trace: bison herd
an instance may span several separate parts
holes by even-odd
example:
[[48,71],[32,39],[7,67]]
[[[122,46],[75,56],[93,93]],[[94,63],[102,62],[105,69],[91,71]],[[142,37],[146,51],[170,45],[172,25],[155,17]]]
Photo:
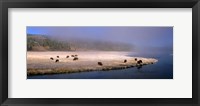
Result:
[[[136,66],[140,68],[141,68],[143,64],[142,65],[143,61],[141,60],[136,59],[138,58],[133,59],[136,61]],[[53,57],[50,57],[50,59],[54,61],[54,59],[56,63],[60,61],[59,60],[60,56],[56,56],[55,60]],[[71,56],[73,59],[73,61],[77,61],[79,59],[78,56],[79,55],[71,55]],[[103,63],[102,62],[98,62],[96,63],[100,66],[103,66]],[[123,62],[123,63],[127,63],[128,62],[126,58]],[[68,56],[67,54],[66,58],[70,58],[69,54]],[[151,64],[153,64],[152,62]]]
[[[77,60],[78,60],[78,55],[72,55],[71,54],[71,58],[72,56],[74,61]],[[55,62],[59,62],[59,57],[61,56],[56,56]],[[54,58],[52,57],[49,58],[52,60],[54,60]],[[65,58],[69,58],[70,56],[65,56],[67,57]]]
[[[143,61],[141,60],[136,59],[138,58],[133,59],[136,61],[136,66],[140,68],[141,68],[141,67],[143,64],[142,65]],[[98,62],[96,63],[100,66],[103,66],[103,63],[102,62]],[[127,59],[126,59],[122,62],[127,63]]]

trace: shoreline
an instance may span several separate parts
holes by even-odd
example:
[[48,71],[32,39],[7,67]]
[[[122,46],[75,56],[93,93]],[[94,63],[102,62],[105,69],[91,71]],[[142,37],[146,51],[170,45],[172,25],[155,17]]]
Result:
[[[108,71],[122,69],[130,68],[134,67],[139,68],[144,65],[148,65],[156,63],[159,60],[157,60],[153,58],[134,57],[128,56],[129,52],[62,52],[58,52],[52,51],[54,52],[27,52],[27,76],[36,75],[56,74],[69,73],[87,72],[92,71]],[[75,61],[74,62],[73,57],[66,58],[67,55],[71,56],[73,54],[77,54],[79,59]],[[59,55],[59,62],[56,63],[55,61],[48,59],[51,57],[56,58],[57,55]],[[142,60],[142,62],[139,66],[135,60],[135,58],[139,59],[137,60]],[[98,65],[98,62],[102,62],[103,65]],[[124,60],[128,61],[124,63]]]

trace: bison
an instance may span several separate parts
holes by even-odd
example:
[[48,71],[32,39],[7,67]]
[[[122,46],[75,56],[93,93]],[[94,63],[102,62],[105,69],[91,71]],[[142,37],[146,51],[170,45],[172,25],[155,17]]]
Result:
[[142,60],[140,60],[136,62],[138,63],[136,64],[140,64],[143,63]]
[[98,62],[98,65],[102,66],[103,65],[102,62]]
[[79,57],[74,57],[73,61],[74,59],[74,61],[79,59],[77,58]]
[[50,59],[53,60],[54,60],[52,56]]
[[135,58],[135,61],[137,61],[137,58]]
[[56,57],[59,58],[59,56]]
[[66,56],[66,58],[69,58],[69,56]]
[[124,62],[125,63],[128,61],[125,59]]
[[59,62],[59,58],[58,60],[57,58],[55,62]]

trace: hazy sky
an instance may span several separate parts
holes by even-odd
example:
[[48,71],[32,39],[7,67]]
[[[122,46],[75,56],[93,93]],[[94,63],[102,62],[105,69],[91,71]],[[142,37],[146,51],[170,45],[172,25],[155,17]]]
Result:
[[29,26],[28,28],[27,26],[27,33],[30,34],[41,34],[51,36],[49,35],[54,36],[58,38],[64,39],[71,38],[71,37],[92,40],[92,39],[99,40],[109,41],[116,42],[123,42],[131,44],[139,48],[154,47],[165,48],[172,49],[173,47],[173,27],[126,27],[122,26],[118,27],[111,27],[113,26],[107,27],[102,27],[92,26],[86,27],[88,26],[82,27],[44,27],[39,27],[35,26],[33,27]]

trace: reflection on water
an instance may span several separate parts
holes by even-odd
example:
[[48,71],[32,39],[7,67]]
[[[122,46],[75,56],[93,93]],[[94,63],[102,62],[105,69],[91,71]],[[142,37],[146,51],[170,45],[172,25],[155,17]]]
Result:
[[155,58],[159,61],[158,62],[154,64],[141,66],[125,69],[116,70],[108,71],[101,71],[83,72],[79,73],[63,74],[46,75],[28,76],[28,79],[173,79],[173,54],[172,56],[169,52],[168,54],[162,53],[164,54],[130,54],[130,56],[146,57]]
[[138,68],[136,69],[141,69],[142,67],[142,65],[140,65],[136,67]]

